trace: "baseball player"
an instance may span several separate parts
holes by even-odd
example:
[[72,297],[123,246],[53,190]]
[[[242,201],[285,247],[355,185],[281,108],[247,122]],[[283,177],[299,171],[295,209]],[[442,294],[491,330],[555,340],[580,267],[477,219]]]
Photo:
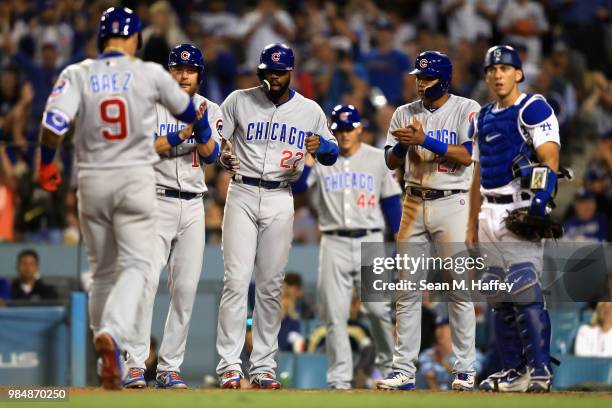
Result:
[[[337,105],[331,113],[331,129],[339,144],[340,156],[333,166],[313,165],[309,156],[300,179],[293,187],[294,193],[306,191],[309,187],[313,187],[315,200],[319,208],[319,227],[322,234],[320,250],[318,288],[324,310],[327,329],[326,349],[328,356],[327,383],[333,389],[350,389],[353,376],[352,356],[347,327],[350,306],[354,287],[360,288],[361,242],[384,242],[383,231],[385,218],[394,234],[398,232],[401,215],[401,189],[392,174],[381,159],[382,150],[359,142],[362,129],[358,110],[353,105]],[[376,349],[376,363],[383,373],[391,371],[393,342],[391,325],[390,304],[386,302],[363,302],[370,320]]]
[[252,387],[274,389],[281,387],[275,376],[276,363],[274,359],[278,348],[277,337],[280,326],[280,291],[291,242],[294,209],[290,183],[297,180],[302,172],[306,153],[314,154],[322,165],[333,165],[338,155],[338,146],[327,126],[325,114],[317,104],[289,88],[294,56],[292,49],[283,44],[270,44],[262,50],[258,74],[262,85],[254,88],[236,91],[229,95],[221,106],[223,121],[223,150],[221,164],[235,173],[229,186],[224,214],[222,244],[224,259],[224,287],[220,304],[217,334],[217,350],[221,358],[217,368],[221,388],[239,388],[242,373],[240,356],[245,338],[247,311],[247,294],[252,272],[255,271],[255,305],[253,315],[253,346],[248,371]]
[[[393,115],[388,134],[385,157],[389,169],[395,169],[404,165],[406,189],[402,219],[398,236],[398,252],[404,251],[404,243],[443,243],[464,242],[468,214],[467,193],[472,175],[471,142],[468,136],[469,123],[480,107],[475,101],[448,93],[452,75],[452,65],[448,56],[436,51],[425,51],[416,58],[415,69],[410,73],[416,75],[417,89],[420,100],[399,107]],[[379,389],[414,390],[415,366],[420,346],[421,324],[421,293],[417,291],[404,291],[397,300],[397,342],[394,354],[393,371],[389,376],[377,383]],[[473,304],[467,301],[460,301],[456,293],[451,291],[448,307],[451,327],[453,352],[457,360],[453,368],[454,379],[451,387],[456,390],[472,390],[474,385],[475,337],[475,316]],[[440,252],[447,252],[449,248],[442,245]],[[439,253],[442,258],[453,253]]]
[[101,53],[97,59],[86,59],[63,70],[48,100],[42,121],[40,183],[43,189],[54,192],[61,180],[61,174],[54,160],[56,149],[63,135],[74,125],[78,171],[78,193],[79,215],[92,273],[92,283],[89,298],[89,315],[96,350],[101,353],[103,362],[101,380],[104,388],[121,388],[122,371],[120,357],[121,350],[135,337],[135,316],[144,289],[158,273],[153,271],[154,247],[148,238],[156,234],[155,174],[152,166],[157,160],[152,137],[155,130],[155,104],[159,102],[181,121],[187,123],[196,122],[196,111],[189,97],[160,65],[144,62],[134,57],[140,43],[141,24],[136,14],[128,8],[110,8],[101,15],[97,45]]
[[[219,106],[196,93],[204,74],[204,60],[202,52],[192,44],[180,44],[169,52],[168,65],[170,73],[197,106],[205,106],[205,115],[209,120],[200,127],[193,127],[174,118],[166,108],[158,104],[156,108],[157,120],[156,137],[155,147],[162,160],[155,165],[158,218],[158,234],[159,246],[155,256],[155,270],[160,272],[167,265],[169,278],[170,302],[163,338],[159,349],[156,382],[157,388],[188,388],[179,373],[183,359],[192,310],[201,273],[205,240],[203,194],[207,189],[204,179],[204,164],[214,163],[218,157],[219,145],[212,136],[212,129],[221,128],[221,112]],[[157,275],[146,289],[141,304],[141,312],[137,323],[139,327],[139,338],[128,350],[129,356],[127,363],[129,370],[123,385],[127,388],[142,388],[146,386],[144,375],[149,348],[152,314],[158,279]],[[186,141],[173,147],[173,138],[178,137]]]
[[[508,230],[504,218],[515,209],[526,208],[531,216],[545,217],[556,185],[560,144],[558,120],[543,96],[522,93],[517,84],[524,79],[522,64],[517,52],[510,46],[496,46],[489,49],[484,60],[485,81],[496,100],[481,109],[471,127],[473,133],[475,170],[470,193],[470,213],[466,241],[470,245],[479,242],[495,242],[498,255],[488,253],[491,264],[483,279],[516,282],[508,299],[497,296],[488,297],[493,313],[496,342],[503,369],[481,382],[480,389],[499,392],[517,391],[548,392],[551,384],[550,355],[550,341],[551,331],[549,315],[545,307],[538,275],[542,268],[543,248],[540,240],[528,241]],[[519,296],[528,297],[528,301],[521,301]]]

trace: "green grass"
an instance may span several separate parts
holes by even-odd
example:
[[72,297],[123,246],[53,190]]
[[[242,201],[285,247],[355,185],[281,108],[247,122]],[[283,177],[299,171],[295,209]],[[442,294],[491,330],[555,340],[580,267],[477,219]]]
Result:
[[578,393],[556,392],[546,395],[508,394],[433,392],[422,391],[408,392],[359,391],[352,392],[287,390],[279,391],[226,391],[203,389],[195,389],[185,391],[137,390],[114,392],[107,392],[95,390],[72,390],[69,402],[18,403],[15,407],[45,407],[49,408],[70,407],[98,407],[102,408],[123,407],[127,408],[138,407],[152,408],[156,407],[171,408],[177,407],[252,408],[296,408],[300,407],[315,408],[331,407],[338,408],[372,407],[381,408],[410,408],[427,407],[478,408],[533,407],[570,408],[607,407],[612,406],[612,393]]

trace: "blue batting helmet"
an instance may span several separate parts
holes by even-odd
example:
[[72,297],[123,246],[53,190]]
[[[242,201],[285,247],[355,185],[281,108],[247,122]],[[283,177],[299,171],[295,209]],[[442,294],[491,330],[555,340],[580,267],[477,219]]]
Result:
[[258,71],[265,70],[269,70],[288,71],[293,69],[294,65],[294,54],[292,49],[287,45],[279,43],[267,45],[262,51],[260,58],[260,63],[258,66]]
[[[98,36],[98,48],[101,53],[104,47],[104,40],[111,37],[128,37],[141,31],[142,25],[137,15],[130,9],[126,7],[112,7],[103,12],[100,21]],[[141,44],[141,39],[139,35],[139,43],[138,47],[140,48]]]
[[203,78],[204,70],[204,60],[203,53],[196,47],[190,44],[180,44],[170,51],[168,59],[168,68],[182,65],[191,66],[197,68],[199,75],[198,80],[201,82]]
[[360,115],[358,110],[352,105],[337,105],[333,110],[331,114],[331,124],[330,128],[332,131],[337,130],[351,130],[356,128],[361,125],[360,120]]
[[428,76],[438,78],[439,80],[436,84],[430,87],[425,90],[425,96],[430,99],[434,100],[439,98],[449,90],[452,74],[452,64],[450,58],[445,54],[435,51],[424,51],[416,58],[415,67],[409,74]]
[[[488,67],[493,66],[491,65],[501,64],[513,66],[514,68],[522,70],[522,63],[519,56],[517,51],[513,47],[506,45],[497,45],[499,46],[494,46],[489,49],[486,54],[483,65],[483,70],[486,71]],[[519,82],[524,81],[524,74],[523,76]]]

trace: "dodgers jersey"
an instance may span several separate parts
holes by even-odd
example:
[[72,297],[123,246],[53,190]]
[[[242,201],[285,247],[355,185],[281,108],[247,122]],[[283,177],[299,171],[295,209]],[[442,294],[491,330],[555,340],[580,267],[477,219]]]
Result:
[[[513,105],[524,104],[518,113],[516,124],[518,130],[527,144],[535,149],[547,142],[553,142],[560,145],[559,126],[557,118],[543,96],[538,94],[528,95],[522,92]],[[491,142],[497,137],[503,137],[503,135],[478,135],[478,114],[474,119],[470,129],[473,133],[473,146],[472,157],[473,161],[480,162],[480,150],[478,146],[479,138],[482,137],[489,139],[485,141]],[[506,185],[490,189],[486,189],[481,186],[481,194],[494,194],[503,195],[512,194],[521,190],[520,179],[515,179]],[[496,113],[508,109],[495,107],[491,110]],[[548,109],[542,109],[541,101],[545,103]],[[529,114],[529,120],[524,118],[526,110]],[[531,105],[538,100],[539,106]],[[523,100],[529,97],[526,101]]]
[[306,135],[311,132],[337,144],[327,125],[326,116],[317,103],[292,90],[288,101],[277,106],[269,100],[262,87],[233,91],[221,105],[223,121],[221,135],[232,143],[234,152],[240,161],[240,166],[237,172],[238,175],[273,181],[294,181],[298,179],[304,167],[304,157],[307,152],[305,142]]
[[[165,188],[193,193],[203,193],[207,191],[204,176],[204,163],[200,160],[197,150],[197,143],[192,137],[182,143],[161,154],[161,159],[155,166],[157,185]],[[162,105],[156,105],[157,125],[156,137],[166,135],[171,132],[179,131],[189,125],[178,120]],[[222,127],[221,111],[219,106],[196,93],[192,99],[196,110],[206,100],[208,120],[212,133],[212,138],[219,144],[218,130]]]
[[187,109],[190,99],[168,72],[159,64],[148,62],[116,52],[101,55],[96,59],[87,59],[79,63],[70,65],[63,70],[47,102],[43,125],[59,135],[68,132],[69,123],[75,120],[75,133],[76,157],[79,168],[110,168],[151,164],[158,160],[158,156],[155,152],[153,135],[156,129],[156,106],[157,101],[168,108],[171,113],[179,115]]
[[309,188],[314,186],[315,198],[317,203],[319,227],[321,231],[327,231],[341,229],[383,229],[385,225],[384,217],[379,203],[380,199],[401,194],[400,186],[393,176],[393,172],[388,169],[383,159],[384,151],[363,143],[354,155],[347,157],[340,155],[333,166],[324,166],[316,162],[307,180]]
[[[398,107],[393,115],[387,136],[386,146],[394,146],[397,142],[391,132],[399,128],[410,125],[414,116],[421,122],[426,135],[449,144],[460,145],[470,141],[468,131],[470,122],[480,109],[480,105],[476,101],[456,95],[449,94],[449,99],[439,108],[433,112],[429,111],[420,100]],[[474,165],[466,166],[450,162],[421,146],[410,146],[405,161],[405,174],[404,178],[407,185],[430,189],[449,190],[469,190]]]

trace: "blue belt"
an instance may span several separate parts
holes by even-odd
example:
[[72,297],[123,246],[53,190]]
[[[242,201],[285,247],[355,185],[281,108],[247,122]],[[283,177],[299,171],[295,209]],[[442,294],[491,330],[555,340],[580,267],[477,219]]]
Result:
[[276,189],[288,187],[289,183],[286,181],[271,181],[263,180],[258,178],[254,178],[243,176],[235,175],[231,177],[235,182],[258,187],[266,189]]
[[371,233],[381,232],[381,229],[362,229],[344,230],[340,229],[342,230],[337,230],[323,231],[323,234],[328,235],[333,235],[343,237],[356,238],[360,238],[365,236]]
[[156,190],[158,196],[183,199],[186,200],[190,200],[196,198],[202,197],[203,195],[202,193],[198,193],[184,192],[178,190],[158,188]]

